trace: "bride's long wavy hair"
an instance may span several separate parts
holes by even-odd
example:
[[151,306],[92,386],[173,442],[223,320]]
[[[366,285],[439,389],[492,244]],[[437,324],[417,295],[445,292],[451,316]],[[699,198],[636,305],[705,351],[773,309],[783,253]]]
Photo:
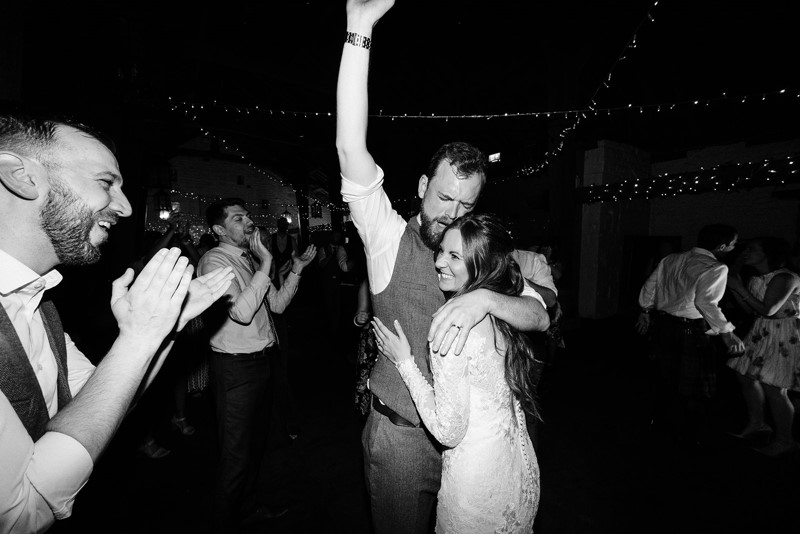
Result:
[[[469,279],[462,287],[451,295],[455,297],[480,288],[506,295],[515,296],[521,295],[525,283],[517,263],[512,256],[513,248],[511,236],[495,216],[487,214],[469,214],[458,219],[449,225],[445,231],[458,230],[462,238],[462,252]],[[504,353],[497,345],[499,332],[505,342],[505,378],[510,388],[525,410],[538,418],[539,412],[537,407],[535,387],[531,380],[534,375],[534,353],[525,336],[514,329],[505,321],[492,316],[495,333],[495,346],[499,353]]]

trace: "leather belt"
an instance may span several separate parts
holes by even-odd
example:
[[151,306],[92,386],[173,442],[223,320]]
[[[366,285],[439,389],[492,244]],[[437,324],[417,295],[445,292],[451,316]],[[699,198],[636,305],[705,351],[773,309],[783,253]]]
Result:
[[380,401],[377,396],[373,394],[373,408],[379,413],[387,417],[395,426],[418,428],[422,425],[419,424],[414,424],[401,416],[392,410]]
[[676,316],[662,311],[658,311],[657,316],[677,322],[687,324],[691,324],[704,325],[706,319],[700,318],[694,319]]

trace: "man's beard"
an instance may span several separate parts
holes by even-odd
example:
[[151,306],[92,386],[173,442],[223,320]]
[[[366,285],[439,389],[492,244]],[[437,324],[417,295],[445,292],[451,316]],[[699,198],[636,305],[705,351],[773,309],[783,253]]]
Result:
[[100,248],[92,244],[90,234],[95,224],[97,219],[118,219],[114,214],[103,212],[93,216],[91,209],[74,193],[71,188],[60,179],[51,174],[50,180],[51,188],[48,193],[46,201],[40,212],[41,227],[48,237],[60,263],[67,265],[84,265],[97,262],[101,256]]
[[420,209],[420,216],[421,221],[420,228],[420,235],[423,242],[426,246],[434,252],[438,250],[445,229],[437,230],[440,222],[449,222],[445,219],[433,219],[427,216],[424,209]]

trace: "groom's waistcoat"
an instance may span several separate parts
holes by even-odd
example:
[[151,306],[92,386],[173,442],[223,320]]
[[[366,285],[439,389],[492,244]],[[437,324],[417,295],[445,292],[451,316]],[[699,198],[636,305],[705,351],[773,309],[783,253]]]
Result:
[[[446,300],[438,285],[438,279],[434,266],[434,254],[423,242],[420,235],[420,226],[415,215],[409,220],[400,242],[398,253],[391,279],[386,289],[372,298],[375,315],[394,332],[393,320],[398,320],[409,341],[416,364],[431,384],[432,380],[428,361],[428,348],[427,337],[433,314]],[[379,357],[370,375],[369,388],[387,406],[412,423],[419,424],[420,418],[408,391],[394,364],[384,357]]]
[[[45,432],[49,417],[47,406],[33,368],[13,325],[4,308],[0,305],[0,389],[10,402],[32,439],[36,442]],[[45,301],[40,304],[39,309],[50,345],[56,359],[58,372],[57,383],[58,409],[64,408],[71,399],[68,381],[67,355],[65,338],[61,322],[54,305],[49,301]]]

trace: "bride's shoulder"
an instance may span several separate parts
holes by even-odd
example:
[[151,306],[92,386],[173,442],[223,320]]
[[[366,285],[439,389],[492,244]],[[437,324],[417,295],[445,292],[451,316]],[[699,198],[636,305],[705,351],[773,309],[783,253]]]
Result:
[[482,337],[488,337],[493,335],[494,328],[493,321],[491,315],[487,315],[484,319],[473,327],[471,334],[475,334]]
[[494,339],[494,329],[491,318],[487,315],[482,321],[474,326],[470,332],[467,344],[478,348],[488,340]]

